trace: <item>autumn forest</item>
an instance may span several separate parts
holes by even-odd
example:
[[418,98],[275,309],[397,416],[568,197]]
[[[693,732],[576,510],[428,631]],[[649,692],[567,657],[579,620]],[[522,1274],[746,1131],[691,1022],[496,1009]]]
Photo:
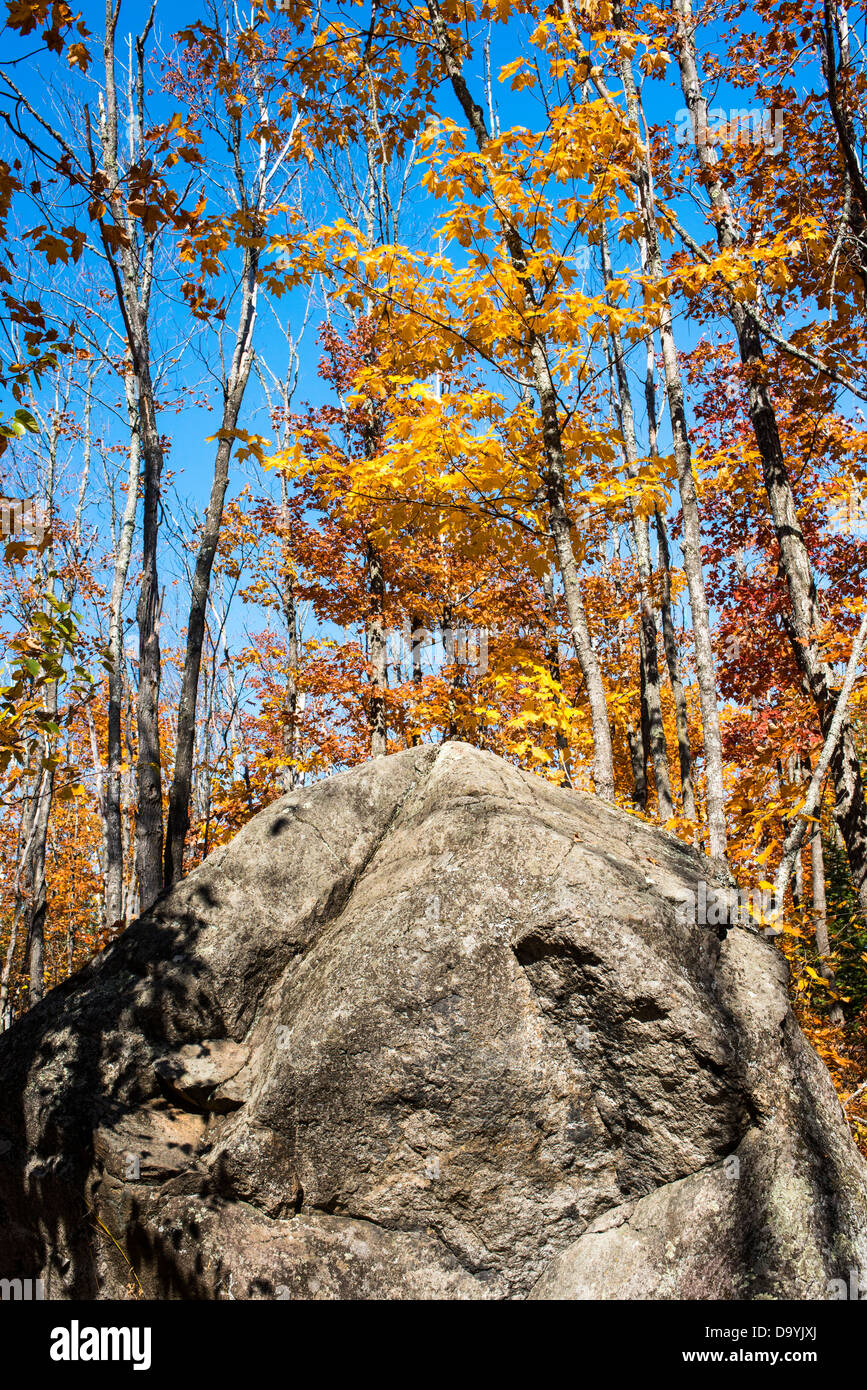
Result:
[[798,1019],[830,1069],[856,1140],[867,1147],[867,244],[867,8],[831,0],[632,3],[628,0],[272,0],[94,1],[6,0],[0,64],[0,493],[3,671],[0,681],[0,1030],[105,947],[166,890],[281,793],[414,745],[461,739],[551,781],[612,802],[729,863],[755,930],[770,931],[789,961]]

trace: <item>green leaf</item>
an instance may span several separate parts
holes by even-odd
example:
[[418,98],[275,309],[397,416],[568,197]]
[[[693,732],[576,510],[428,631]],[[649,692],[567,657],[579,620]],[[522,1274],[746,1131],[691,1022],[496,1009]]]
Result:
[[15,420],[27,431],[33,433],[39,433],[39,425],[32,413],[22,407],[17,409],[14,413]]

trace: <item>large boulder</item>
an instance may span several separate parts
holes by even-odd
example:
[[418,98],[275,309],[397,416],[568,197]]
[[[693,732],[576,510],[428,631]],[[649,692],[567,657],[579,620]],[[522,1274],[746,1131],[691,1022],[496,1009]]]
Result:
[[139,1281],[147,1295],[165,1298],[823,1298],[867,1264],[867,1168],[853,1144],[826,1070],[798,1029],[787,1000],[785,961],[774,945],[744,926],[720,937],[683,908],[702,882],[721,890],[728,872],[669,835],[592,798],[560,789],[462,743],[404,751],[280,798],[170,892],[103,954],[0,1037],[0,1274],[43,1279],[47,1298],[120,1298]]

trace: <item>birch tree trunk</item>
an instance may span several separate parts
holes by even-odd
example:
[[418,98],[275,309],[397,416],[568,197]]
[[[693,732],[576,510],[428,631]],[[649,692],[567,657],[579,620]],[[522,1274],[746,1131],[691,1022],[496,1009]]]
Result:
[[240,320],[230,373],[224,388],[224,404],[211,491],[193,576],[178,716],[173,778],[170,792],[163,872],[164,886],[168,887],[183,875],[184,850],[189,824],[198,692],[211,575],[220,537],[234,436],[249,378],[253,352],[253,333],[256,319],[258,251],[247,248],[244,253]]
[[[48,829],[53,798],[54,773],[51,769],[42,778],[35,812],[33,842],[26,870],[24,885],[29,895],[27,941],[29,987],[28,992],[28,1006],[32,1007],[44,997],[44,971],[45,925],[47,905],[47,890],[45,869]],[[48,738],[44,742],[44,753],[48,753]]]
[[125,379],[130,437],[129,469],[124,510],[118,535],[109,611],[107,743],[107,765],[104,789],[104,829],[105,851],[104,915],[106,928],[115,929],[124,921],[124,855],[122,813],[122,796],[124,672],[123,667],[126,658],[123,646],[122,613],[134,537],[141,464],[139,424],[133,381],[128,374]]
[[[559,693],[557,698],[558,706],[563,704],[562,684],[557,635],[557,618],[554,594],[553,575],[548,570],[543,577],[542,585],[550,634],[550,640],[547,648],[546,657],[549,671]],[[568,740],[559,728],[556,734],[556,744],[563,774],[563,785],[571,788],[573,784],[571,758]]]
[[[223,409],[211,491],[193,577],[178,717],[173,778],[170,792],[163,872],[166,888],[183,875],[184,851],[189,824],[198,691],[210,582],[221,531],[232,447],[253,361],[253,340],[257,317],[260,250],[257,243],[264,239],[265,223],[263,213],[269,178],[267,141],[263,133],[258,136],[258,157],[250,191],[244,173],[241,116],[230,117],[229,139],[235,174],[232,196],[240,211],[247,216],[248,228],[242,261],[238,326],[230,368],[223,385]],[[257,70],[253,73],[261,123],[266,124],[269,119]],[[228,29],[225,40],[225,56],[228,63]]]
[[[642,725],[646,726],[657,794],[659,818],[668,821],[675,814],[671,790],[667,744],[663,721],[657,647],[657,630],[652,598],[652,568],[648,520],[636,510],[635,501],[630,500],[630,511],[639,580],[640,664],[643,714]],[[619,417],[627,475],[634,480],[638,472],[639,451],[637,445],[634,411],[622,340],[618,328],[610,327],[609,333],[619,404]],[[600,240],[603,278],[606,285],[612,280],[607,228],[603,227]]]
[[[658,565],[660,581],[660,609],[664,651],[674,701],[683,812],[685,817],[696,823],[697,815],[692,776],[692,758],[685,691],[681,677],[678,649],[672,614],[672,593],[669,539],[665,519],[660,510],[655,508],[655,521],[658,549]],[[658,448],[655,379],[655,356],[652,332],[646,339],[645,402],[648,422],[649,454],[652,459],[658,457]]]
[[298,677],[299,659],[298,618],[294,577],[290,575],[287,579],[284,595],[283,609],[288,638],[289,669],[286,693],[286,720],[283,736],[284,753],[289,763],[283,775],[283,789],[289,792],[297,783],[298,728]]
[[367,622],[368,656],[372,673],[372,691],[369,702],[370,749],[373,757],[384,756],[387,751],[386,700],[387,680],[387,643],[384,625],[385,583],[381,557],[375,546],[368,539],[367,546],[368,586],[370,605],[370,611]]
[[[773,401],[767,386],[760,329],[742,304],[732,299],[728,311],[737,339],[741,360],[745,368],[748,409],[761,460],[764,481],[790,602],[789,636],[795,658],[816,708],[823,737],[827,739],[835,711],[835,693],[832,673],[819,650],[817,636],[821,623],[818,594],[782,448]],[[707,140],[708,108],[697,64],[691,0],[671,0],[678,23],[678,57],[682,89],[692,119],[698,158],[713,216],[718,244],[722,251],[740,246],[742,239],[736,225],[728,195],[719,174],[716,150]],[[836,795],[834,814],[843,838],[862,911],[867,915],[867,809],[857,748],[850,719],[846,717],[831,763]]]
[[693,786],[691,746],[690,742],[686,698],[681,676],[677,642],[672,613],[672,595],[669,540],[664,518],[657,509],[655,520],[659,550],[660,588],[660,604],[664,650],[674,700],[682,794],[683,813],[689,819],[697,823],[697,811]]
[[[154,249],[154,235],[146,235],[139,245],[124,203],[118,157],[118,108],[115,68],[115,36],[120,7],[107,0],[104,46],[105,98],[100,128],[103,165],[115,223],[126,233],[117,259],[102,218],[99,223],[103,248],[115,282],[116,297],[124,322],[136,391],[136,404],[144,480],[141,587],[137,607],[139,638],[139,661],[136,709],[138,736],[137,772],[136,863],[141,911],[147,911],[162,889],[162,845],[163,823],[159,704],[161,677],[159,626],[161,607],[158,570],[158,546],[163,452],[157,425],[148,328]],[[135,91],[136,110],[129,118],[137,124],[139,149],[143,144],[144,110],[143,54],[155,12],[153,5],[144,30],[135,43],[138,63]],[[85,132],[90,143],[90,124]]]
[[[702,568],[701,525],[685,408],[685,399],[673,327],[673,316],[669,297],[663,293],[658,302],[659,331],[683,521],[682,552],[692,614],[696,669],[703,730],[709,851],[712,856],[725,857],[727,847],[723,763],[715,669],[708,608]],[[665,269],[660,247],[648,153],[641,138],[641,107],[629,55],[622,49],[618,57],[618,69],[625,93],[629,125],[639,153],[635,162],[635,178],[645,237],[648,274],[659,284],[664,278]],[[622,28],[622,13],[618,4],[612,9],[615,28]],[[601,91],[605,87],[600,78],[594,78]]]

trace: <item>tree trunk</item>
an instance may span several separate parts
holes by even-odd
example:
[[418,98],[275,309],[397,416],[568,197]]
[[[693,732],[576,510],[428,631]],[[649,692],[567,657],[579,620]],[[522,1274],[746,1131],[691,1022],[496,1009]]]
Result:
[[683,810],[685,817],[697,823],[697,811],[693,786],[692,767],[692,758],[685,691],[680,674],[677,640],[672,616],[670,554],[667,530],[662,514],[657,510],[655,517],[658,544],[661,585],[660,597],[663,640],[667,666],[674,699]]
[[[144,492],[143,561],[140,594],[137,609],[139,636],[139,664],[136,709],[138,736],[137,771],[138,798],[136,822],[136,864],[141,912],[147,912],[162,890],[162,860],[163,820],[159,702],[161,679],[161,660],[159,634],[161,605],[158,583],[157,553],[162,461],[162,450],[152,444],[149,428],[144,430]],[[145,403],[140,395],[140,407]]]
[[220,432],[221,437],[216,452],[213,481],[193,577],[183,673],[178,711],[174,771],[170,794],[164,865],[164,886],[168,887],[183,875],[184,850],[189,824],[199,678],[212,570],[220,537],[234,432],[236,428],[252,362],[252,336],[255,319],[257,255],[254,250],[245,256],[244,280],[246,291],[234,358],[227,387]]
[[13,909],[10,937],[0,976],[0,1032],[7,1031],[12,1022],[12,1007],[9,1001],[9,983],[13,969],[23,906],[16,903]]
[[634,724],[630,723],[627,726],[627,739],[631,765],[633,782],[633,804],[638,812],[646,813],[647,799],[646,765],[640,730],[636,731]]
[[[816,707],[823,738],[827,738],[834,715],[835,695],[832,672],[819,651],[817,636],[821,623],[817,590],[782,449],[773,402],[765,382],[764,355],[760,332],[744,306],[732,299],[728,310],[745,368],[748,409],[760,455],[764,482],[790,601],[789,637],[797,663]],[[694,41],[690,0],[671,0],[678,23],[678,55],[683,93],[693,120],[698,156],[715,222],[717,240],[721,251],[741,245],[727,193],[717,171],[717,151],[707,140],[707,105],[698,71]],[[867,914],[867,811],[858,754],[851,722],[846,718],[831,764],[836,794],[834,814],[844,840],[856,891],[863,911]]]
[[[284,530],[284,554],[283,561],[287,576],[282,596],[283,615],[287,633],[289,666],[286,694],[286,716],[282,733],[283,751],[288,763],[281,776],[282,789],[287,792],[294,788],[298,779],[297,773],[299,696],[298,687],[299,661],[299,633],[290,515],[288,505],[288,489],[285,475],[281,473],[281,517]],[[283,405],[286,422],[281,447],[288,447],[288,431],[289,389],[284,387]]]
[[[253,361],[253,338],[257,316],[260,249],[247,243],[244,250],[240,280],[240,304],[237,333],[229,372],[223,383],[224,401],[211,492],[194,571],[179,706],[173,779],[170,793],[164,864],[165,883],[167,887],[183,875],[184,851],[189,823],[195,741],[198,688],[211,576],[220,536],[234,436]],[[259,160],[255,195],[250,206],[242,163],[240,120],[234,117],[230,129],[236,181],[234,195],[258,239],[263,239],[264,223],[262,209],[267,183],[265,177],[266,141],[259,137]],[[254,68],[254,84],[263,121],[266,117],[258,75]]]
[[33,840],[25,883],[29,894],[27,942],[29,982],[28,1004],[31,1008],[44,997],[44,971],[45,925],[47,903],[45,870],[47,840],[54,785],[54,775],[52,770],[41,779],[42,785],[36,809]]
[[[811,856],[813,917],[816,947],[819,957],[819,973],[833,989],[835,985],[835,974],[831,961],[831,951],[827,920],[827,909],[824,858],[820,818],[812,829],[810,844]],[[837,999],[832,997],[829,1013],[830,1022],[836,1027],[844,1022],[843,1008]]]
[[[558,691],[557,704],[562,707],[563,702],[561,672],[559,658],[559,646],[557,636],[557,618],[554,594],[553,576],[548,570],[542,580],[550,637],[546,652],[546,658],[549,671]],[[559,728],[556,733],[556,744],[563,774],[563,785],[571,788],[573,784],[571,758],[568,740]]]
[[[429,639],[429,633],[423,626],[423,619],[417,612],[412,614],[410,621],[410,633],[409,638],[411,657],[412,680],[416,702],[420,699],[420,692],[423,681],[423,673],[422,660],[424,640]],[[410,729],[409,746],[420,746],[421,740],[417,724]]]
[[125,662],[121,668],[125,709],[124,729],[126,758],[125,769],[121,777],[122,862],[124,866],[124,879],[122,920],[131,921],[138,913],[137,880],[132,849],[132,810],[135,800],[134,774],[135,756],[133,741],[133,693]]
[[[615,800],[612,746],[605,691],[600,667],[590,636],[571,536],[572,526],[566,503],[566,469],[556,392],[543,338],[531,330],[527,343],[532,380],[539,400],[545,462],[543,480],[548,503],[550,533],[577,656],[581,668],[590,709],[594,747],[594,782],[596,794],[607,800]],[[464,77],[461,59],[455,54],[438,0],[427,0],[436,48],[480,152],[488,145],[489,136],[482,107],[473,99]],[[535,298],[535,288],[528,267],[523,242],[517,230],[501,210],[497,213],[509,257],[532,302]]]
[[126,499],[117,545],[109,613],[107,753],[107,764],[104,797],[104,836],[105,850],[104,918],[107,929],[115,929],[124,921],[124,857],[122,811],[122,785],[123,745],[122,712],[124,692],[122,608],[133,544],[141,467],[141,455],[138,416],[132,379],[126,375],[127,404],[130,430],[130,457]]
[[548,500],[549,526],[576,653],[583,676],[590,709],[594,749],[594,789],[605,800],[614,801],[613,755],[606,697],[599,662],[593,647],[582,596],[579,574],[572,541],[572,523],[566,507],[564,475],[555,400],[552,388],[543,387],[540,393],[543,421],[546,438],[546,454],[551,462],[544,479]]
[[372,688],[369,705],[370,748],[372,758],[387,754],[386,700],[387,680],[387,644],[384,626],[385,584],[381,557],[372,543],[367,541],[368,579],[370,606],[367,628],[368,638],[368,658],[371,666]]
[[5,1030],[11,1025],[12,1013],[9,997],[9,984],[14,966],[15,954],[22,922],[26,924],[25,952],[31,964],[36,965],[31,958],[29,938],[32,922],[33,892],[31,867],[38,831],[38,818],[43,801],[49,802],[48,785],[51,774],[46,768],[38,773],[32,790],[25,803],[19,833],[13,896],[13,913],[10,939],[0,978],[0,1029]]
[[289,671],[287,682],[286,703],[286,720],[283,733],[284,754],[289,762],[283,776],[283,789],[289,792],[297,783],[297,768],[298,676],[299,650],[298,637],[298,621],[294,577],[288,577],[284,598],[284,615],[288,636]]
[[[136,409],[144,478],[142,572],[137,614],[139,633],[139,663],[136,708],[138,735],[137,779],[136,862],[141,910],[146,912],[161,891],[163,818],[159,706],[161,663],[159,638],[160,600],[157,555],[163,453],[157,424],[149,345],[148,324],[154,236],[146,234],[143,246],[138,246],[121,191],[124,186],[118,164],[118,114],[114,50],[119,7],[107,0],[103,51],[105,74],[105,108],[101,128],[102,151],[114,221],[127,234],[118,263],[102,217],[99,223],[105,255],[114,277],[117,300],[124,322],[136,390]],[[130,121],[138,120],[139,153],[143,144],[144,98],[142,70],[145,41],[153,22],[153,8],[145,29],[135,45],[138,57],[137,108]]]
[[[673,327],[673,316],[668,295],[661,295],[658,306],[659,330],[683,520],[682,552],[690,599],[698,686],[703,730],[709,848],[711,856],[725,857],[727,846],[722,746],[710,623],[702,567],[701,526],[685,409],[685,400]],[[618,66],[626,97],[629,122],[642,153],[636,158],[635,172],[646,242],[648,273],[659,284],[664,278],[665,270],[659,241],[648,156],[641,140],[641,110],[630,59],[623,50],[618,57]],[[623,27],[619,6],[614,6],[614,26]]]
[[[663,720],[657,648],[657,630],[652,598],[652,568],[648,520],[637,512],[634,499],[630,499],[630,511],[639,581],[640,665],[642,693],[642,729],[646,732],[643,740],[648,742],[657,793],[659,819],[666,822],[675,814],[671,791],[667,743]],[[636,437],[635,419],[625,355],[619,329],[610,326],[609,332],[619,403],[619,417],[627,475],[633,480],[637,477],[639,454]],[[607,228],[603,227],[601,235],[602,270],[606,287],[611,278],[611,270]]]
[[[681,784],[681,794],[684,817],[697,823],[697,815],[692,777],[692,757],[685,692],[681,678],[678,650],[672,615],[671,600],[671,576],[669,539],[664,517],[657,507],[655,513],[660,579],[660,603],[663,644],[674,703]],[[646,339],[645,403],[648,421],[649,455],[653,458],[658,457],[655,378],[655,356],[652,332]]]

